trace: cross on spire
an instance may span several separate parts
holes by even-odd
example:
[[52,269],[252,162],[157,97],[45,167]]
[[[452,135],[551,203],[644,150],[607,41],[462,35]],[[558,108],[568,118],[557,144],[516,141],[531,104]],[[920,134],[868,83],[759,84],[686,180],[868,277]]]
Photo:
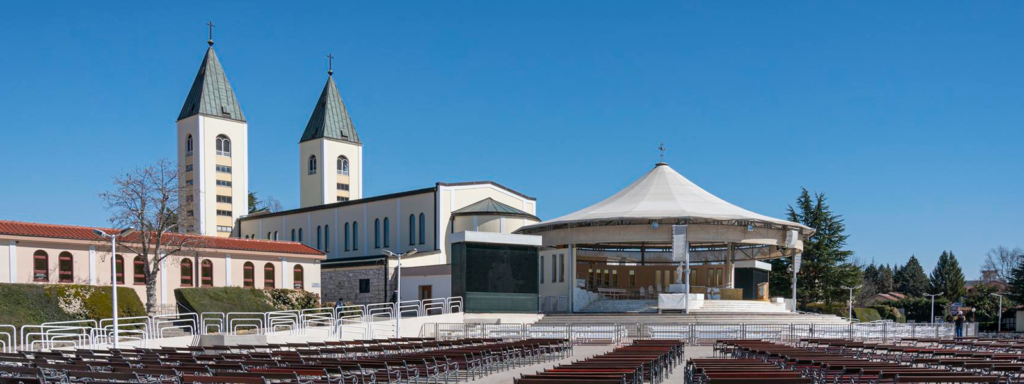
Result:
[[660,162],[664,163],[664,157],[665,151],[668,149],[664,146],[663,142],[661,143],[659,143],[659,145],[657,149],[660,151]]
[[212,32],[215,25],[214,25],[212,21],[208,21],[206,24],[208,27],[208,37],[209,35],[208,43],[210,46],[214,45],[214,42],[212,38]]
[[328,72],[329,76],[333,75],[333,67],[332,69],[333,64],[333,60],[334,56],[333,55],[329,53],[327,56],[327,57],[329,60],[329,68]]

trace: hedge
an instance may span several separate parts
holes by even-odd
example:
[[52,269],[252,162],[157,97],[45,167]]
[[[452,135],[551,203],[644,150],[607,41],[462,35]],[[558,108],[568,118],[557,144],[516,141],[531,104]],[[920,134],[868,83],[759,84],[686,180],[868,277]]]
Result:
[[[97,320],[112,317],[111,288],[85,285],[67,284],[46,285],[42,284],[0,284],[0,324],[9,324],[19,327],[23,325],[36,325],[46,322],[78,320]],[[131,288],[118,287],[118,316],[146,316],[146,310],[135,290]]]
[[282,310],[296,310],[319,307],[319,297],[311,292],[283,289],[276,289],[266,290],[235,287],[204,287],[202,288],[179,288],[174,291],[175,298],[181,306],[196,313],[209,312],[264,312]]

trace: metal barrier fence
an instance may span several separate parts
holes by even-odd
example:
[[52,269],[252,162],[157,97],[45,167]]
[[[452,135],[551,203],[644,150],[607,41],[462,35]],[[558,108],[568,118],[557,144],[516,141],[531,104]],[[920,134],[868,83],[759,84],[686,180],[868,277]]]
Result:
[[[325,327],[328,331],[328,337],[340,339],[344,332],[357,332],[362,338],[393,337],[395,332],[394,319],[457,313],[462,313],[463,303],[461,296],[427,300],[322,308],[265,312],[216,312],[167,314],[163,313],[152,316],[118,317],[117,334],[120,345],[145,347],[151,339],[178,336],[193,336],[211,334],[275,334],[279,332],[301,332],[312,327]],[[78,348],[96,344],[111,344],[114,340],[114,330],[113,319],[45,322],[39,325],[25,325],[19,329],[10,325],[0,325],[0,352],[9,353],[18,350],[40,350],[64,347]]]
[[[617,344],[626,339],[661,339],[684,340],[696,345],[710,344],[718,340],[731,339],[756,339],[786,342],[793,342],[809,338],[829,338],[884,342],[894,342],[907,338],[934,338],[951,339],[955,337],[955,328],[953,324],[908,324],[880,321],[878,322],[842,324],[518,324],[448,323],[432,324],[433,328],[421,332],[432,335],[438,339],[451,339],[471,337],[497,337],[513,339],[538,338],[563,338],[578,343],[604,342]],[[977,336],[977,324],[969,323],[964,326],[964,337]]]

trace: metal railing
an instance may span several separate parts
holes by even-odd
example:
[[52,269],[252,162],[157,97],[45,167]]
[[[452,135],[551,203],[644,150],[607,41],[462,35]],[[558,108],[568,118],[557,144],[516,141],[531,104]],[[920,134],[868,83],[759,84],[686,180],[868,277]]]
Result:
[[[626,339],[660,339],[683,340],[695,345],[704,345],[727,339],[754,339],[784,342],[796,342],[801,339],[818,338],[832,338],[891,343],[907,338],[928,338],[955,339],[955,326],[951,324],[906,324],[882,321],[866,323],[836,324],[623,324],[526,324],[512,323],[492,324],[470,323],[451,323],[429,324],[421,328],[421,335],[429,335],[441,340],[474,337],[497,337],[511,339],[540,338],[557,338],[568,339],[575,343],[588,343],[599,342],[619,344]],[[976,324],[969,323],[964,326],[964,337],[978,336]]]
[[[117,329],[118,342],[125,345],[145,347],[151,339],[180,336],[192,336],[212,334],[245,334],[268,335],[280,332],[299,333],[313,327],[322,327],[328,330],[328,337],[339,338],[346,333],[354,333],[361,338],[391,337],[395,335],[394,319],[458,313],[463,311],[462,297],[451,297],[434,299],[335,307],[263,312],[245,312],[161,313],[151,316],[119,317]],[[41,350],[65,347],[81,347],[97,344],[113,344],[114,338],[113,319],[50,322],[37,325],[26,325],[19,328],[9,325],[0,325],[0,352],[13,352],[17,350]]]

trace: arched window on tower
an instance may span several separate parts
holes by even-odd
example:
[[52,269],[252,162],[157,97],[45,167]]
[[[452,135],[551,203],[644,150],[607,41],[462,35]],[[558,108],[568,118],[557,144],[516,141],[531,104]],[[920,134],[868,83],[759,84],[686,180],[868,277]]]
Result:
[[191,134],[189,134],[186,139],[186,156],[192,156],[193,150],[193,138]]
[[344,156],[339,156],[337,160],[337,169],[338,169],[337,173],[343,175],[349,175],[349,160]]
[[384,239],[384,245],[382,245],[386,248],[390,247],[390,231],[389,218],[385,217],[383,223],[384,229],[383,227]]
[[302,243],[301,242],[303,241],[303,230],[304,229],[300,228],[298,230],[298,242]]
[[344,251],[349,251],[350,249],[350,225],[349,223],[345,223],[344,228]]
[[321,243],[322,236],[322,228],[321,226],[317,226],[316,241],[316,249],[321,250],[322,250],[322,246],[321,248],[322,242]]
[[317,165],[316,156],[312,154],[309,158],[308,163],[308,173],[309,175],[313,175],[317,173]]
[[425,244],[425,217],[424,213],[420,213],[419,216],[419,244]]
[[216,139],[216,147],[217,155],[222,156],[231,157],[231,141],[227,136],[223,135],[218,135]]
[[294,242],[296,241],[296,233],[294,227],[291,231],[291,241]]
[[328,253],[330,252],[330,229],[329,225],[325,225],[324,228],[324,251]]
[[359,248],[358,222],[353,222],[352,225],[353,245],[352,249],[354,250],[358,250]]

